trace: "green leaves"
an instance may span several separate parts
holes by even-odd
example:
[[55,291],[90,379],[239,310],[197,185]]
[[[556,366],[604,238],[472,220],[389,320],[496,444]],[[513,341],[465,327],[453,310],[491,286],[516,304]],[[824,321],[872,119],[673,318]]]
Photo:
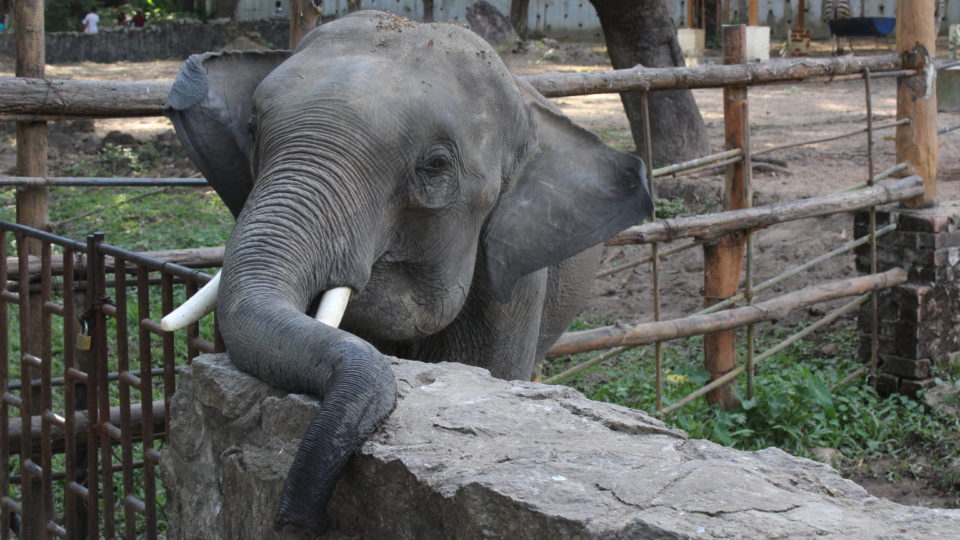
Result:
[[[741,405],[737,410],[725,411],[709,406],[700,398],[663,419],[668,425],[685,430],[694,438],[703,438],[748,451],[775,446],[797,455],[812,457],[811,449],[823,447],[841,450],[849,467],[897,454],[900,462],[917,452],[934,452],[937,457],[924,456],[923,461],[933,463],[933,476],[941,479],[946,489],[960,492],[960,473],[950,476],[950,463],[960,455],[960,420],[941,416],[927,410],[918,402],[903,396],[880,397],[863,377],[830,393],[830,386],[859,367],[858,335],[851,321],[846,328],[837,330],[817,342],[800,342],[767,360],[757,368],[754,397],[747,399],[742,376],[736,389]],[[655,408],[655,365],[653,347],[634,349],[574,379],[571,384],[593,399],[612,402],[653,412]],[[664,343],[664,405],[672,403],[705,384],[710,377],[703,366],[701,337]],[[757,345],[760,352],[793,329],[777,329]],[[558,359],[544,366],[548,374],[558,371],[561,363],[570,363],[570,359]]]

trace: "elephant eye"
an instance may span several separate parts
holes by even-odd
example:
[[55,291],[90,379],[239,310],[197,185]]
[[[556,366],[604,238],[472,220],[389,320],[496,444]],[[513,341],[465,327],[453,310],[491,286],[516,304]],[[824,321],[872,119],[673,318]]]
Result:
[[427,164],[427,168],[437,170],[446,168],[449,163],[447,159],[443,156],[435,156],[431,158],[431,161]]
[[422,154],[417,161],[415,174],[407,188],[407,194],[409,202],[412,207],[437,209],[446,207],[458,201],[460,196],[460,189],[454,149],[447,143],[438,143]]
[[453,159],[449,149],[444,146],[440,146],[432,149],[421,158],[417,166],[418,172],[425,173],[429,175],[433,175],[442,174],[448,171],[451,167]]

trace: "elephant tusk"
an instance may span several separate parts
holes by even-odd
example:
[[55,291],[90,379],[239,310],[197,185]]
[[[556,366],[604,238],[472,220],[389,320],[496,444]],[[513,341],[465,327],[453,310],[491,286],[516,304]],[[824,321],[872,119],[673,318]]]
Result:
[[352,290],[348,287],[338,287],[326,291],[322,297],[315,318],[319,322],[335,328],[339,326],[347,306]]
[[220,271],[211,280],[179,307],[161,319],[160,325],[162,330],[170,332],[183,328],[197,321],[215,309],[220,278]]

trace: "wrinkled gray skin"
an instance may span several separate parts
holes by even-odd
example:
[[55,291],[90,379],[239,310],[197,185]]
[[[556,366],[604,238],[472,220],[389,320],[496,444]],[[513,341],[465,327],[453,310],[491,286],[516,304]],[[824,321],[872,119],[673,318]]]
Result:
[[[321,531],[327,527],[325,505],[343,464],[394,408],[396,387],[385,353],[427,361],[454,360],[487,368],[498,378],[529,379],[536,358],[550,346],[582,307],[597,260],[596,244],[648,216],[652,209],[639,158],[612,150],[562,116],[533,89],[515,80],[486,42],[464,29],[447,24],[416,24],[386,13],[360,12],[311,31],[294,53],[234,53],[193,56],[181,70],[166,107],[189,154],[238,219],[227,245],[218,304],[221,332],[230,355],[239,368],[288,391],[315,394],[324,400],[306,434],[288,476],[276,523]],[[323,291],[345,285],[355,291],[340,330],[323,325],[310,317]]]

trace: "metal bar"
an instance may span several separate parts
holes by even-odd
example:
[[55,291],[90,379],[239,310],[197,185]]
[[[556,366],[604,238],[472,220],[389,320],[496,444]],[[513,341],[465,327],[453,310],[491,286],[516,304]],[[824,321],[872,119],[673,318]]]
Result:
[[[794,276],[828,259],[856,248],[869,242],[869,234],[849,242],[831,251],[790,269],[777,276],[767,280],[753,288],[753,294],[761,292]],[[543,381],[547,384],[553,384],[584,371],[592,367],[617,356],[640,345],[628,345],[614,348],[603,354],[588,360],[561,373]],[[738,294],[710,307],[695,312],[692,316],[708,314],[729,306],[745,298],[745,294]],[[877,231],[877,237],[882,236],[896,229],[897,224],[890,224]]]
[[85,249],[85,245],[81,242],[76,241],[55,235],[39,229],[7,221],[0,221],[0,229],[7,230],[16,233],[28,235],[40,241],[44,241],[65,248],[80,250]]
[[[864,237],[848,242],[832,250],[806,262],[791,268],[786,271],[763,282],[753,288],[754,294],[765,291],[771,287],[780,283],[833,257],[850,251],[870,241],[870,235],[865,235]],[[719,303],[696,312],[694,315],[708,314],[720,310],[744,299],[745,294],[738,294]],[[890,224],[877,231],[877,236],[882,236],[897,229],[897,224]]]
[[898,172],[906,170],[909,165],[905,162],[893,166],[872,177],[865,182],[841,190],[841,193],[846,192],[854,191],[868,187],[881,181],[889,177]]
[[[86,499],[86,538],[98,538],[100,534],[99,518],[100,514],[99,509],[100,505],[95,498],[99,491],[100,478],[97,472],[99,468],[98,451],[99,435],[95,427],[98,421],[99,411],[97,398],[99,387],[97,351],[92,346],[90,351],[85,355],[86,365],[81,367],[87,374],[87,380],[82,390],[87,418],[86,431],[86,444],[85,448],[86,466],[82,480],[87,481],[85,486],[91,496]],[[97,255],[96,248],[97,236],[88,234],[86,253],[86,290],[83,303],[88,303],[97,298],[96,275],[98,268],[96,264]],[[84,312],[83,316],[89,326],[90,322]]]
[[[27,280],[27,269],[23,267],[27,262],[28,253],[26,233],[21,232],[15,236],[20,266],[19,319],[21,355],[20,368],[21,385],[33,379],[30,364],[27,359],[29,355],[29,347],[33,341],[30,335],[30,296]],[[32,454],[32,440],[21,438],[20,456],[21,472],[25,478],[21,486],[21,494],[20,503],[22,508],[35,512],[37,508],[37,497],[41,495],[35,491],[34,475],[25,464]],[[32,429],[32,420],[34,392],[21,392],[20,420],[24,429]],[[24,535],[28,537],[40,531],[29,531],[30,520],[23,519],[21,523]]]
[[[652,135],[650,123],[650,114],[648,96],[649,92],[645,91],[641,93],[641,100],[644,136],[644,156],[651,197],[656,201],[654,176],[652,172]],[[659,321],[661,317],[660,267],[659,248],[658,243],[651,243],[653,299],[654,320]],[[655,376],[656,410],[659,411],[662,406],[663,376],[662,348],[659,342],[655,346]],[[656,220],[656,209],[654,205],[652,220]]]
[[[198,351],[195,345],[195,343],[199,336],[199,321],[189,325],[186,329],[187,353],[188,360],[191,360],[197,356],[198,356]],[[185,282],[185,291],[188,298],[194,295],[197,291],[197,286],[196,282],[190,281]]]
[[[653,261],[653,256],[651,255],[618,266],[598,273],[593,277],[600,278],[615,274]],[[696,247],[701,246],[705,241],[694,241],[687,244],[675,247],[658,253],[660,260],[666,257]]]
[[[754,149],[751,155],[757,156],[796,147],[828,142],[858,135],[866,132],[867,128],[863,128],[852,131],[832,136],[822,137],[770,147],[762,149]],[[899,126],[909,124],[911,120],[908,117],[900,120],[876,126],[872,129],[877,130],[890,129]]]
[[[76,319],[74,289],[74,251],[65,248],[63,256],[63,316],[64,348],[63,352],[64,366],[64,377],[62,377],[64,389],[64,443],[65,461],[64,480],[67,485],[76,483],[78,466],[82,468],[83,460],[79,452],[74,429],[76,408],[76,379],[70,378],[71,370],[76,371],[75,338],[75,323]],[[64,488],[64,528],[69,538],[79,538],[79,521],[78,517],[82,510],[79,506],[82,502],[73,491]],[[54,378],[49,384],[57,385]]]
[[[149,278],[148,270],[142,266],[138,266],[137,273],[138,318],[140,322],[138,326],[140,377],[141,382],[140,391],[143,425],[143,448],[144,456],[148,456],[153,449],[153,412],[151,332],[142,323],[150,318],[150,289],[148,284]],[[156,538],[157,519],[156,510],[156,486],[155,463],[149,459],[145,459],[143,474],[144,478],[143,482],[146,508],[146,530],[149,538]]]
[[2,397],[2,401],[7,404],[14,407],[19,408],[22,406],[22,401],[19,397],[14,395],[9,392],[4,392]]
[[25,352],[22,356],[22,361],[26,363],[30,367],[38,369],[41,369],[46,362],[39,357]]
[[103,254],[117,258],[121,258],[130,263],[144,267],[151,271],[157,271],[167,273],[174,277],[180,278],[186,280],[194,280],[203,284],[207,283],[213,276],[200,270],[188,268],[177,264],[152,257],[150,255],[128,251],[118,247],[107,244],[100,245],[100,250]]
[[689,169],[698,168],[705,165],[709,165],[719,161],[743,155],[742,149],[736,148],[690,160],[673,164],[652,170],[649,175],[651,178],[669,175]]
[[[117,369],[119,373],[128,373],[129,365],[127,299],[127,289],[125,263],[124,259],[115,259],[114,270],[114,293],[116,318],[117,322],[116,329]],[[131,416],[131,399],[130,384],[120,384],[118,390],[120,405],[120,431],[123,495],[128,498],[134,491],[133,462],[133,448]],[[124,532],[127,539],[136,539],[136,516],[127,505],[123,505],[124,513]]]
[[[818,321],[803,329],[755,358],[754,363],[756,365],[817,330],[858,308],[869,299],[869,292],[833,311]],[[663,414],[668,414],[691,402],[717,387],[721,386],[738,376],[745,370],[747,366],[738,367],[663,409]]]
[[671,177],[676,178],[687,176],[700,172],[704,170],[724,167],[728,165],[738,163],[742,161],[742,156],[737,156],[737,157],[726,159],[692,168],[690,168],[674,173],[670,174]]
[[[9,322],[8,318],[10,299],[6,296],[0,296],[0,394],[4,399],[0,400],[0,434],[6,434],[9,430],[10,403],[6,396],[14,397],[9,393],[10,382],[9,377]],[[10,492],[9,448],[8,444],[5,440],[0,446],[0,492],[5,503]],[[7,247],[8,234],[6,230],[0,230],[0,285],[4,290],[8,287]],[[9,538],[9,534],[11,522],[11,512],[2,511],[0,515],[0,538]]]
[[949,61],[936,64],[936,68],[939,72],[939,70],[949,69],[953,67],[960,66],[960,60],[952,60],[954,61]]
[[[113,381],[120,380],[139,389],[141,384],[139,377],[131,372],[124,373],[118,372],[111,372],[107,374],[107,381]],[[87,374],[75,369],[69,369],[66,377],[51,378],[51,386],[61,386],[65,385],[68,379],[73,379],[79,382],[85,382],[87,379]],[[203,349],[213,349],[212,343],[204,340],[198,339],[195,343],[195,347],[204,352],[211,352]],[[20,390],[20,385],[19,380],[10,385],[10,390]],[[153,375],[161,375],[163,372],[163,368],[155,368],[151,371]],[[31,381],[32,386],[40,387],[40,379]],[[176,372],[179,373],[183,370],[183,366],[176,366]]]
[[960,124],[944,128],[938,130],[938,135],[946,134],[947,133],[960,129]]
[[[873,135],[874,131],[873,120],[872,92],[869,68],[865,68],[864,84],[867,130],[867,151],[868,187],[873,186],[875,173],[874,166],[874,152]],[[871,341],[870,348],[871,368],[875,370],[878,365],[879,331],[878,298],[878,291],[872,291],[870,308],[871,320]],[[876,206],[871,206],[868,211],[869,217],[869,231],[870,273],[876,273],[878,268],[877,259],[877,242],[876,229],[877,225]]]
[[[51,422],[49,418],[52,413],[52,395],[50,382],[52,369],[52,340],[51,315],[48,310],[40,309],[41,338],[41,349],[40,354],[46,359],[40,367],[40,419],[41,435],[39,459],[42,470],[41,480],[40,518],[44,524],[51,522],[54,517],[54,504],[53,483],[51,475],[52,463]],[[41,291],[39,305],[42,306],[51,301],[51,283],[52,279],[51,264],[51,254],[52,248],[50,243],[44,242],[41,246]]]
[[97,381],[97,400],[99,408],[98,421],[91,426],[98,437],[100,444],[100,468],[102,472],[103,534],[108,538],[116,537],[115,510],[115,492],[112,472],[110,468],[112,464],[112,443],[109,431],[103,429],[109,425],[110,417],[109,384],[105,377],[108,370],[108,343],[106,317],[100,300],[106,298],[106,286],[105,257],[99,248],[104,239],[103,234],[97,232],[94,236],[94,251],[90,259],[91,270],[87,274],[88,283],[93,281],[95,294],[88,301],[99,307],[93,310],[91,326],[93,338],[93,353],[95,368],[91,373]]
[[[65,474],[60,471],[54,471],[52,475],[54,480],[60,481],[65,479]],[[66,487],[65,491],[78,491],[74,495],[79,495],[81,491],[85,493],[85,489],[78,485],[72,489],[68,486]],[[20,475],[11,475],[11,483],[16,484],[20,483],[21,479]],[[114,473],[122,471],[122,464],[114,464],[111,469]],[[143,465],[143,461],[141,460],[133,463],[134,468],[141,468]]]
[[205,178],[173,178],[169,177],[151,178],[135,178],[115,177],[105,178],[83,177],[26,177],[0,176],[0,187],[48,186],[71,187],[211,187]]
[[[170,433],[170,421],[171,417],[170,410],[176,383],[174,367],[175,363],[174,350],[174,333],[165,331],[162,336],[163,366],[164,370],[163,383],[165,406],[164,412],[165,416],[165,432]],[[162,314],[169,314],[173,309],[173,289],[172,276],[166,273],[162,273],[161,298]]]

